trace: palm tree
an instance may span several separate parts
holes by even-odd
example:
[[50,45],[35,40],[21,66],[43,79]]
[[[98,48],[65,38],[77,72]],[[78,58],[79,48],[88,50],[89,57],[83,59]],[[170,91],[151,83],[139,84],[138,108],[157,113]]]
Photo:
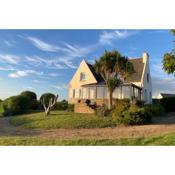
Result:
[[98,59],[100,60],[95,60],[94,69],[95,67],[96,72],[100,74],[103,78],[105,82],[105,84],[108,90],[109,96],[108,104],[108,108],[111,109],[112,105],[112,95],[115,88],[121,86],[121,85],[127,76],[133,72],[133,67],[132,63],[128,61],[128,58],[121,55],[118,51],[114,51],[110,52],[111,51],[105,51],[103,55]]

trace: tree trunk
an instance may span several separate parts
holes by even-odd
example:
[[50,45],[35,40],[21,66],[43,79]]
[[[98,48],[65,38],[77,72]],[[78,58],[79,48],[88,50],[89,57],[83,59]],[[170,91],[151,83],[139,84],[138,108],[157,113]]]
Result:
[[50,113],[50,109],[48,108],[45,112],[45,116],[48,116]]
[[109,95],[108,104],[108,109],[111,109],[112,107],[112,93],[113,92],[109,91]]

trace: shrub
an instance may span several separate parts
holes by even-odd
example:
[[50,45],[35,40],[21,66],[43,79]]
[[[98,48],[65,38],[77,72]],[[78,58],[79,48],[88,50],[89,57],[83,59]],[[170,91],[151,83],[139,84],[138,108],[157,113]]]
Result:
[[21,93],[21,95],[29,98],[30,102],[29,107],[30,105],[30,109],[34,109],[32,110],[38,109],[37,95],[33,92],[31,91],[25,91]]
[[157,103],[155,104],[149,105],[145,105],[145,107],[144,107],[146,115],[148,115],[152,117],[155,116],[160,116],[164,114],[165,112],[165,110],[161,104]]
[[102,105],[104,106],[100,106],[95,109],[95,114],[99,117],[101,117],[110,116],[111,110],[108,109],[106,105]]
[[68,107],[68,102],[66,100],[62,100],[64,101],[57,102],[54,107],[54,110],[66,110]]
[[29,98],[25,96],[19,95],[17,96],[13,96],[9,98],[8,98],[5,100],[4,101],[2,105],[3,110],[3,114],[4,116],[11,115],[22,114],[28,111],[30,108],[29,109],[30,102]]
[[67,111],[72,112],[74,112],[74,104],[68,104]]
[[175,112],[175,97],[169,97],[171,98],[166,97],[168,98],[163,98],[160,100],[160,104],[163,106],[167,113],[168,112]]
[[125,100],[120,102],[119,102],[117,106],[117,103],[113,109],[112,114],[113,119],[115,120],[116,124],[121,125],[119,124],[128,125],[134,125],[150,123],[151,121],[151,116],[146,113],[144,108],[142,107],[140,107],[136,104],[132,104]]

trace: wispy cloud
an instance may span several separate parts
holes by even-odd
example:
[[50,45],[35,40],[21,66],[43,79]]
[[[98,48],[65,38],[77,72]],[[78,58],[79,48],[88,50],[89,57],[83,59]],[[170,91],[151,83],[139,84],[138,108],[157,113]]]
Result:
[[139,32],[135,30],[115,30],[113,31],[104,31],[100,34],[99,39],[99,43],[104,44],[112,44],[113,41],[119,39],[124,39],[133,35],[137,34]]
[[66,68],[65,66],[61,64],[59,60],[55,58],[56,59],[44,58],[38,56],[34,56],[32,57],[26,56],[26,60],[31,64],[37,67],[40,66],[44,66],[51,69],[55,68],[60,69],[66,69]]
[[60,84],[56,85],[52,85],[52,87],[53,87],[60,90],[67,89],[69,87],[65,84]]
[[0,54],[0,62],[2,62],[12,64],[18,64],[20,60],[20,57],[16,55],[6,54]]
[[43,41],[38,38],[34,37],[27,37],[27,38],[34,46],[43,51],[56,52],[60,50],[61,48],[57,46],[53,45]]
[[4,67],[0,66],[0,71],[13,71],[17,69],[11,66],[6,66]]
[[11,47],[14,46],[14,42],[12,41],[4,40],[4,42],[7,46]]
[[173,93],[175,88],[175,80],[174,76],[173,78],[160,78],[156,77],[158,78],[152,78],[153,90],[153,97],[157,97],[159,93]]
[[28,76],[32,74],[35,75],[41,75],[45,74],[42,72],[38,72],[34,70],[19,70],[13,73],[9,73],[8,76],[12,78],[17,78],[24,77]]
[[73,65],[72,61],[66,58],[60,58],[59,61],[60,62],[64,63],[67,67],[74,69],[78,68],[76,67],[78,66]]
[[49,73],[49,76],[53,77],[57,77],[62,75],[61,74],[55,73]]
[[41,81],[36,79],[32,81],[35,83],[41,83]]

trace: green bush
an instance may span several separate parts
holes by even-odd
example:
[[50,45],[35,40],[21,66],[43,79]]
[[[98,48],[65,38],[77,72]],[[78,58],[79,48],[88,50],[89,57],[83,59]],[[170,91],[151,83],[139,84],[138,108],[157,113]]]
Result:
[[104,106],[100,106],[95,109],[95,114],[99,117],[103,117],[110,116],[111,110],[108,109],[106,105],[102,105]]
[[149,123],[151,119],[150,120],[150,116],[146,116],[144,112],[144,108],[141,108],[134,104],[130,104],[129,106],[126,106],[122,109],[121,105],[120,107],[115,106],[117,107],[113,110],[113,112],[112,116],[115,121],[117,125],[135,125]]
[[175,97],[169,97],[171,98],[166,97],[168,98],[163,98],[160,100],[160,104],[163,106],[167,113],[168,112],[175,112]]
[[13,96],[4,100],[2,106],[3,110],[3,114],[4,116],[11,115],[22,114],[27,112],[30,108],[30,101],[28,97],[20,95],[16,96]]
[[54,107],[54,110],[67,110],[68,108],[68,102],[65,100],[59,102],[58,103],[57,101]]
[[68,104],[67,111],[72,112],[74,112],[74,104]]
[[29,107],[30,105],[30,109],[34,110],[38,109],[39,105],[38,107],[37,96],[34,92],[30,91],[25,91],[20,94],[21,95],[29,98],[30,102]]
[[156,116],[160,116],[164,114],[165,112],[165,110],[161,104],[157,103],[155,104],[149,105],[145,105],[144,110],[145,110],[145,114],[151,116],[152,117]]

